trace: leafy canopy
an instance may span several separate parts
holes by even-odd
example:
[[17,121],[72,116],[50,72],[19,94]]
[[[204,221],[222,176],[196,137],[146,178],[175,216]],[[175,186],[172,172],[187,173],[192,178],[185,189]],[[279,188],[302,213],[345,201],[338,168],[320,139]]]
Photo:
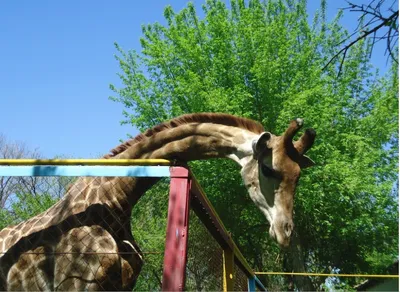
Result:
[[[121,72],[122,88],[111,86],[116,95],[111,99],[124,104],[124,123],[130,123],[142,130],[183,113],[202,112],[224,112],[259,120],[269,130],[279,135],[292,117],[305,117],[306,125],[316,129],[318,136],[309,154],[318,165],[303,172],[295,198],[295,223],[300,242],[302,266],[309,271],[330,272],[333,267],[343,273],[379,273],[398,256],[398,196],[393,184],[397,181],[398,149],[398,69],[396,63],[382,78],[369,61],[371,43],[362,40],[349,50],[340,77],[336,77],[340,64],[337,59],[324,71],[320,70],[335,52],[335,45],[349,34],[340,24],[341,11],[331,23],[325,20],[326,1],[321,1],[320,9],[309,24],[305,0],[271,1],[252,0],[248,1],[232,0],[229,5],[219,0],[208,0],[203,6],[204,17],[200,18],[192,3],[178,13],[169,6],[164,10],[167,26],[156,23],[143,26],[142,51],[125,51],[116,44]],[[249,199],[239,177],[237,169],[233,162],[221,160],[191,163],[195,174],[244,253],[256,270],[284,270],[297,267],[278,256],[280,252],[269,237],[267,223]],[[269,279],[268,285],[284,289],[282,279]],[[324,279],[312,279],[313,288],[318,290]],[[355,279],[348,279],[348,284],[354,284]]]

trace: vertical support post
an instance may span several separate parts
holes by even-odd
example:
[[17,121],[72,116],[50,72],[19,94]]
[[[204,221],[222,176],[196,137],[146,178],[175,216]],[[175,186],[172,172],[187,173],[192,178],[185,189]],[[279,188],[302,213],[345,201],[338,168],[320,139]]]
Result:
[[224,249],[223,252],[223,290],[224,292],[229,291],[233,291],[234,289],[234,278],[233,280],[234,272],[234,254],[232,250],[228,249]]
[[188,169],[181,167],[171,167],[170,170],[171,177],[169,201],[165,249],[164,258],[164,265],[162,287],[162,291],[180,291],[184,290],[185,284],[185,275],[187,256],[188,224],[189,214],[189,198],[191,183]]
[[255,292],[256,290],[256,284],[255,277],[249,277],[248,280],[248,291],[251,292]]

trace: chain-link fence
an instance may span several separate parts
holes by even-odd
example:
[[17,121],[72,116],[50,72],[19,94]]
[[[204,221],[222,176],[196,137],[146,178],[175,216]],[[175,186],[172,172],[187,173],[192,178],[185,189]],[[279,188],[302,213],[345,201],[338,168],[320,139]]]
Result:
[[[254,276],[246,261],[237,248],[230,235],[221,221],[211,203],[201,189],[200,185],[194,180],[192,187],[191,208],[189,226],[188,258],[186,278],[186,286],[188,290],[205,291],[220,291],[228,289],[235,291],[249,291],[249,274],[252,279]],[[258,283],[254,283],[254,289],[258,289],[261,287]],[[192,266],[196,267],[194,272]]]
[[191,209],[189,219],[189,231],[186,273],[186,290],[193,291],[222,291],[223,277],[223,250],[215,240],[204,225],[193,211]]
[[[141,268],[140,277],[136,280],[135,290],[156,291],[161,290],[168,198],[169,181],[163,181],[155,185],[133,208],[130,225],[133,236],[132,242],[116,243],[116,236],[125,236],[127,222],[119,222],[116,218],[122,214],[115,214],[107,204],[101,204],[99,198],[91,198],[102,195],[112,202],[121,187],[117,177],[83,177],[49,176],[12,177],[0,176],[0,196],[2,204],[0,208],[0,230],[11,225],[11,235],[27,232],[28,236],[15,237],[15,243],[12,236],[2,239],[7,243],[0,252],[1,269],[0,274],[0,288],[36,290],[84,290],[89,289],[112,290],[124,288],[124,283],[115,283],[110,276],[120,279],[132,279],[132,273],[136,274]],[[11,246],[18,252],[9,252]],[[125,204],[123,200],[119,200],[118,204]],[[30,230],[32,225],[38,228]],[[73,195],[66,198],[65,194]]]
[[234,291],[248,291],[248,278],[247,276],[239,266],[235,263],[234,268]]
[[164,179],[152,187],[139,201],[134,207],[131,218],[133,235],[141,249],[143,256],[143,266],[133,291],[160,291],[162,288],[162,282],[164,258],[166,227],[168,209],[169,179]]
[[[121,199],[120,195],[126,193],[123,189],[134,183],[134,178],[124,177],[89,177],[49,176],[12,177],[0,176],[0,230],[8,226],[15,226],[0,233],[0,289],[29,290],[111,290],[160,291],[163,285],[165,243],[168,217],[168,209],[170,180],[165,179],[154,185],[134,204],[131,217],[123,217],[130,214],[129,207],[132,203],[127,199]],[[227,249],[226,240],[232,240],[222,225],[212,225],[218,221],[215,214],[210,216],[212,205],[198,197],[190,201],[192,208],[189,213],[189,230],[188,239],[185,290],[196,291],[220,291],[224,289],[224,280],[223,245]],[[237,263],[233,266],[234,291],[247,291],[247,275]]]

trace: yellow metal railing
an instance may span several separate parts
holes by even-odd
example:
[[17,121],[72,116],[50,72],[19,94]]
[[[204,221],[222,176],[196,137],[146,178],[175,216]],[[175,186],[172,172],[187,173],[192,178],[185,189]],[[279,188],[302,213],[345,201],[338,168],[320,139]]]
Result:
[[334,277],[347,277],[378,278],[399,278],[399,275],[386,275],[366,274],[338,274],[318,273],[307,273],[287,272],[255,272],[256,275],[283,275],[304,276],[313,276]]
[[223,291],[233,291],[234,289],[234,278],[233,280],[234,272],[234,252],[228,249],[223,250]]
[[132,165],[140,165],[144,166],[151,165],[162,165],[166,166],[168,165],[172,165],[171,161],[163,159],[0,159],[0,165],[89,165],[93,166],[96,165],[100,166],[105,165],[123,166]]

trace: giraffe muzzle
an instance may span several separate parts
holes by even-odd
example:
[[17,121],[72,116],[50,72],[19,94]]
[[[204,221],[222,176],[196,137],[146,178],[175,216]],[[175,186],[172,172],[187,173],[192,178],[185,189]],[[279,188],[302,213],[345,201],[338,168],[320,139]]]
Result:
[[294,225],[292,220],[287,219],[280,222],[275,222],[275,224],[271,224],[269,231],[270,236],[276,240],[280,247],[280,248],[285,249],[289,247],[291,236],[293,231]]

